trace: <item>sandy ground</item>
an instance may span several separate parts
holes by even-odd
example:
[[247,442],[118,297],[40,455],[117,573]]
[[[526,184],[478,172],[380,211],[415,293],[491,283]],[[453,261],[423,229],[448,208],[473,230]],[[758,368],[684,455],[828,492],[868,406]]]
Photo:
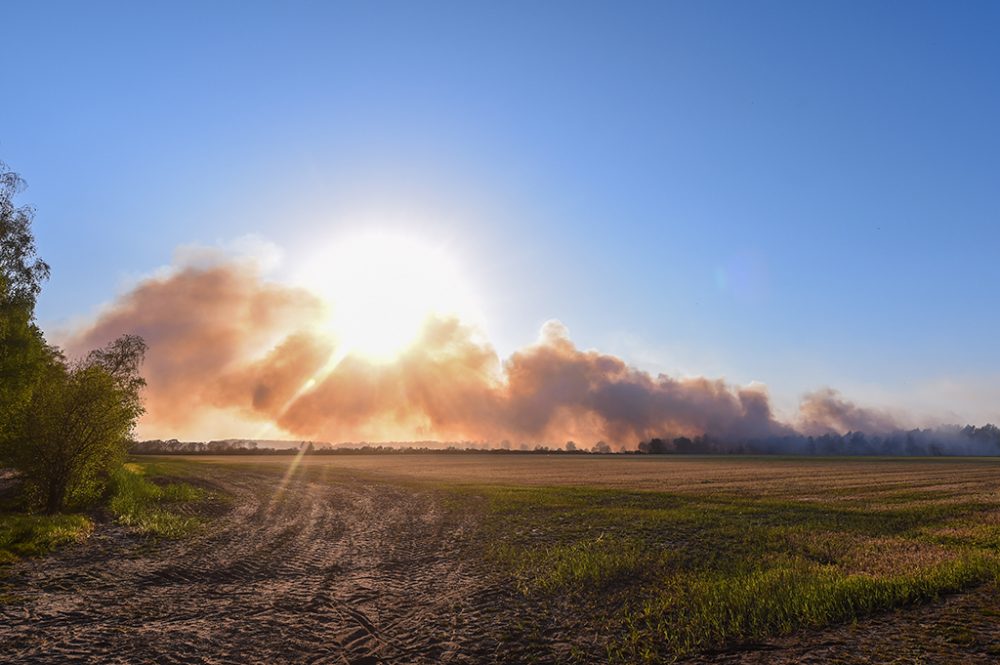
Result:
[[467,562],[463,549],[469,519],[459,511],[442,512],[434,495],[375,483],[292,480],[277,501],[273,499],[282,476],[250,471],[216,474],[214,481],[235,498],[231,509],[214,522],[210,533],[177,543],[151,544],[128,536],[120,529],[104,525],[87,542],[43,559],[22,562],[9,571],[5,584],[21,601],[0,605],[0,661],[7,663],[400,663],[499,662],[528,659],[527,649],[556,661],[560,643],[525,645],[500,612],[517,607],[512,593]]
[[[800,482],[841,487],[878,477],[891,488],[896,472],[912,483],[914,470],[903,462],[834,464],[821,473],[798,462],[766,461],[748,470],[746,462],[608,460],[517,457],[498,461],[477,457],[396,457],[305,458],[303,467],[281,490],[289,460],[220,458],[227,468],[198,465],[196,474],[233,497],[204,533],[184,541],[152,543],[106,523],[86,542],[42,559],[24,561],[7,570],[0,584],[18,600],[0,605],[0,663],[559,663],[575,655],[588,662],[602,662],[601,630],[567,606],[533,607],[472,557],[476,510],[444,509],[440,493],[399,479],[518,484],[567,482],[683,489],[707,481],[731,489],[745,486],[776,493]],[[975,664],[1000,662],[1000,594],[992,586],[921,607],[904,609],[854,624],[798,634],[739,650],[696,656],[691,662],[740,664],[841,663]],[[995,480],[1000,466],[993,462],[942,463],[922,467],[927,483],[953,487],[987,476]]]

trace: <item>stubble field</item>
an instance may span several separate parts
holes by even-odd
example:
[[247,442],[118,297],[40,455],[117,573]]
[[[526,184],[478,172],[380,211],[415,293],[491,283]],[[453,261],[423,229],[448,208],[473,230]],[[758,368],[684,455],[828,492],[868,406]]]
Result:
[[121,518],[99,522],[88,539],[43,558],[26,558],[0,570],[0,660],[15,662],[309,663],[660,662],[795,663],[990,663],[1000,661],[1000,462],[983,459],[851,459],[468,454],[287,456],[136,458],[137,467],[155,482],[191,486],[174,505],[186,525],[183,534],[150,536]]

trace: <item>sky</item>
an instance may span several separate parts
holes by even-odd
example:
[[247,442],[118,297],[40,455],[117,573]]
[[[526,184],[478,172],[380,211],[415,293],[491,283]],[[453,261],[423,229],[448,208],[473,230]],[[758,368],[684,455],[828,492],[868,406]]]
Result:
[[913,423],[1000,421],[1000,261],[995,260],[1000,242],[1000,6],[993,2],[315,3],[36,3],[4,7],[4,102],[0,107],[0,158],[29,182],[20,200],[35,206],[39,252],[53,267],[36,312],[42,327],[56,335],[86,324],[145,279],[203,247],[233,254],[250,245],[283,256],[268,278],[293,283],[302,265],[322,263],[357,234],[387,234],[438,248],[455,263],[454,276],[478,301],[482,326],[501,359],[534,342],[546,321],[559,320],[578,349],[599,349],[653,375],[721,378],[735,386],[766,384],[777,413],[790,416],[807,393],[829,387]]

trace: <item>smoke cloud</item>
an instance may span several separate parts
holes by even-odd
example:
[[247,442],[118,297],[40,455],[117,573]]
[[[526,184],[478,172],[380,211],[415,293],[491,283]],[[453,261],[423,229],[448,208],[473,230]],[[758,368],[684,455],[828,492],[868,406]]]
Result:
[[[240,379],[271,373],[282,378],[301,370],[306,341],[297,342],[296,329],[306,329],[322,318],[323,303],[305,291],[261,282],[252,263],[231,263],[205,267],[187,267],[164,277],[148,278],[100,313],[92,324],[72,334],[64,345],[70,356],[79,356],[127,332],[143,336],[150,348],[142,371],[148,382],[146,397],[147,413],[141,426],[147,431],[183,431],[208,410],[218,407],[239,407],[248,387],[237,388]],[[272,402],[255,387],[249,389],[263,406]],[[259,380],[257,386],[270,384]]]
[[630,447],[652,437],[700,437],[718,441],[791,440],[804,435],[842,434],[848,431],[887,432],[900,426],[889,415],[850,403],[828,388],[804,396],[795,426],[777,421],[764,386],[737,387],[718,379],[655,376],[631,367],[618,357],[576,348],[564,326],[554,321],[545,325],[537,341],[502,360],[478,331],[453,318],[429,318],[416,342],[390,363],[342,353],[322,323],[328,319],[327,305],[306,290],[263,281],[251,263],[227,262],[205,266],[189,266],[142,282],[100,313],[92,323],[74,333],[65,345],[71,355],[82,354],[124,333],[140,334],[148,341],[146,415],[141,424],[141,435],[165,437],[204,437],[205,422],[244,422],[247,428],[230,436],[250,436],[264,424],[296,438],[328,441],[451,440],[537,442],[606,441]]
[[837,390],[826,388],[805,395],[800,405],[800,428],[804,433],[817,435],[842,433],[852,431],[858,431],[876,434],[883,434],[899,429],[902,425],[890,414],[874,409],[860,407],[849,401],[843,399]]

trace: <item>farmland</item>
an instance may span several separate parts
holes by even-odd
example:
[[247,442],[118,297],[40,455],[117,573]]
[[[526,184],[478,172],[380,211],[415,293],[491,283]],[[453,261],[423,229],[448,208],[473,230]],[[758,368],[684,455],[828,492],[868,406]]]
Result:
[[928,662],[989,663],[1000,657],[996,585],[1000,571],[1000,463],[986,459],[786,458],[429,454],[309,456],[296,460],[247,456],[138,458],[133,461],[190,502],[171,519],[164,534],[139,532],[126,516],[98,521],[90,538],[42,558],[24,559],[0,571],[0,645],[19,662],[63,662],[72,658],[124,662],[466,662]]

